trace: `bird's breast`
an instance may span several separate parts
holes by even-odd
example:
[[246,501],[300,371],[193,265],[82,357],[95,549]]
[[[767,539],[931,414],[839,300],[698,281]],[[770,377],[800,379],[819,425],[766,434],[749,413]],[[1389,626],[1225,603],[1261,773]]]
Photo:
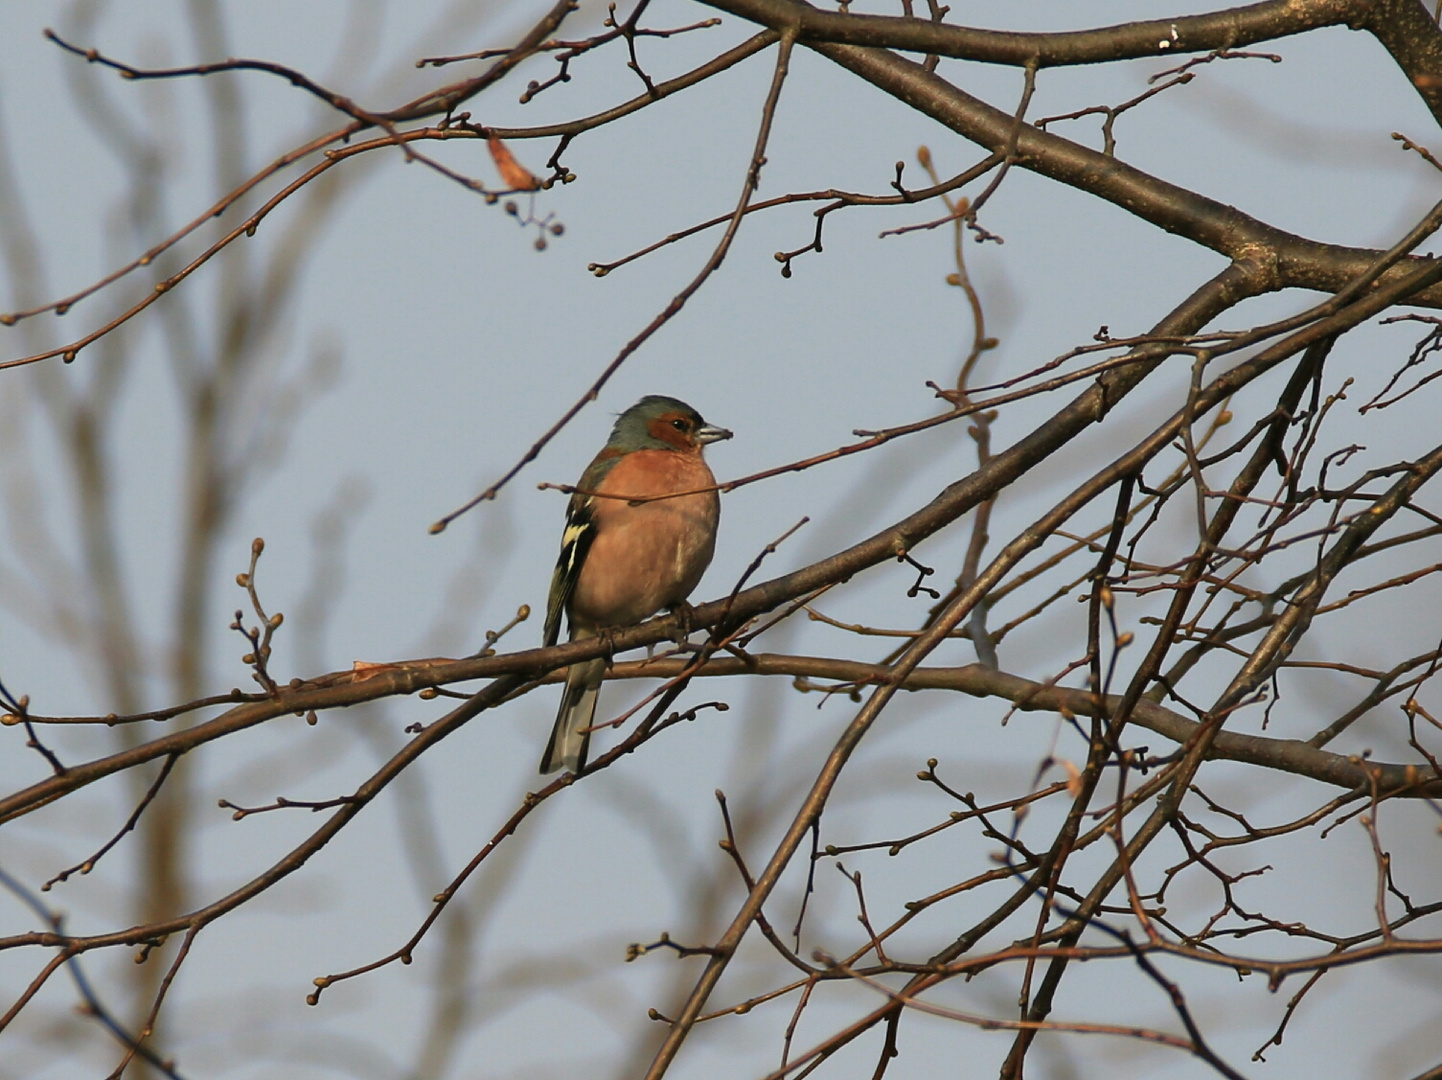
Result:
[[[647,450],[635,452],[618,461],[596,490],[599,495],[625,496],[592,499],[592,521],[596,531],[571,602],[571,624],[583,627],[623,626],[638,623],[663,608],[676,606],[686,599],[699,582],[712,557],[719,514],[719,494],[697,490],[715,485],[714,477],[699,455]],[[654,498],[679,492],[693,492],[670,498]],[[631,502],[649,497],[655,501]]]

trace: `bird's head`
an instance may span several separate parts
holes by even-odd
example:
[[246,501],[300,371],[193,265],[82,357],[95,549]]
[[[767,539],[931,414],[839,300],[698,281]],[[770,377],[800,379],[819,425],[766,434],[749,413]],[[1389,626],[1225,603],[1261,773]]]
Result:
[[732,431],[707,424],[697,411],[682,401],[661,395],[650,395],[643,398],[619,416],[608,442],[608,448],[628,452],[641,449],[662,449],[699,454],[706,444],[731,438]]

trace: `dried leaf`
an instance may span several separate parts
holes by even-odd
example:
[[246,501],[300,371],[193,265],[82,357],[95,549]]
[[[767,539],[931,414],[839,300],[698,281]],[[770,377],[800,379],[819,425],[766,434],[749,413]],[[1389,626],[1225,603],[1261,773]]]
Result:
[[1060,762],[1067,774],[1067,786],[1068,794],[1073,798],[1079,797],[1082,790],[1082,774],[1075,764],[1069,760],[1063,759]]
[[364,682],[395,668],[396,665],[389,663],[380,663],[361,661],[353,661],[352,676],[352,683]]
[[488,147],[504,184],[509,188],[515,190],[532,191],[540,189],[540,182],[533,174],[517,161],[510,151],[499,138],[492,136],[488,139]]

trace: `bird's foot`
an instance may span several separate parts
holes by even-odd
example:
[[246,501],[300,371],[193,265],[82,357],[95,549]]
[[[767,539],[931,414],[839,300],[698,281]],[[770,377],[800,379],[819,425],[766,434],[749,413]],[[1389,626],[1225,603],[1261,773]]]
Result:
[[622,628],[604,627],[597,630],[597,637],[601,640],[605,656],[606,666],[608,670],[612,667],[615,652],[617,647],[615,638],[617,631]]
[[677,628],[673,639],[678,646],[683,646],[687,644],[694,627],[695,615],[695,608],[686,601],[682,601],[671,609],[673,614],[677,620]]

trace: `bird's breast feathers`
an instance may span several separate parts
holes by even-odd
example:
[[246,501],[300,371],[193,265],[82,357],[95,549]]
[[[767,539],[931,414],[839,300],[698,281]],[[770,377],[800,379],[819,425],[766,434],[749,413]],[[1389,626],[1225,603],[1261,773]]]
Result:
[[638,623],[661,609],[683,602],[700,580],[713,554],[720,501],[717,492],[699,490],[714,486],[714,476],[699,455],[641,449],[617,461],[589,500],[591,541],[571,602],[572,625],[615,626]]

